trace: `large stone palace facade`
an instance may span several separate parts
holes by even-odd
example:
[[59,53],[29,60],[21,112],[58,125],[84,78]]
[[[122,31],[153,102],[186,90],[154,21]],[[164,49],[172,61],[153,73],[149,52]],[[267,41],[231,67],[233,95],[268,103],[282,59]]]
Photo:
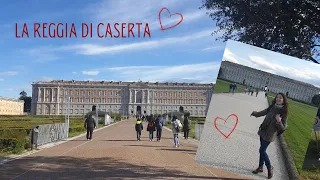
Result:
[[319,94],[320,88],[316,87],[313,85],[299,81],[280,76],[249,67],[245,66],[239,64],[224,60],[222,61],[219,73],[218,78],[238,83],[247,85],[252,86],[256,88],[262,89],[263,87],[267,86],[270,91],[276,93],[281,92],[285,94],[287,93],[290,98],[310,103],[314,95]]
[[206,116],[213,92],[213,84],[179,83],[163,83],[137,82],[133,82],[93,81],[73,81],[55,80],[48,82],[36,82],[32,84],[32,104],[31,113],[37,115],[63,115],[67,114],[67,109],[68,99],[70,96],[70,115],[83,115],[90,111],[92,106],[96,105],[98,110],[119,113],[123,115],[134,115],[139,113],[144,114],[161,114],[178,111],[181,105],[184,111],[189,111],[192,116],[197,116],[202,117]]
[[0,97],[0,115],[23,115],[24,113],[24,101],[22,100],[10,98],[4,97]]

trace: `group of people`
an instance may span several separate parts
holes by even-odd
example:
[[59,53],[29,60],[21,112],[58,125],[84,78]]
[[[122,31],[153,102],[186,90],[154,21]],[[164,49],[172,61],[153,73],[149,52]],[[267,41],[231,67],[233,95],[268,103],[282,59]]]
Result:
[[231,93],[234,94],[234,93],[237,89],[237,84],[235,83],[231,83],[229,86],[229,93],[233,92]]
[[[179,134],[183,129],[184,133],[184,138],[187,139],[189,138],[190,125],[190,121],[188,116],[185,116],[184,119],[183,125],[177,117],[178,116],[173,116],[171,123],[172,125],[172,130],[174,143],[174,147],[179,147],[180,145],[179,138]],[[166,123],[163,116],[159,115],[155,120],[153,117],[153,115],[151,115],[151,119],[148,120],[147,129],[146,129],[149,133],[149,141],[153,141],[154,137],[154,133],[156,130],[156,133],[157,141],[161,141],[163,125],[165,127]],[[135,128],[137,135],[137,141],[141,141],[141,133],[144,128],[143,127],[143,122],[142,118],[138,117],[137,118],[137,122],[136,120]]]
[[256,94],[256,98],[258,96],[259,90],[258,88],[255,88],[251,86],[248,87],[248,85],[244,90],[246,95],[247,92],[249,96],[250,94],[252,96],[255,90]]

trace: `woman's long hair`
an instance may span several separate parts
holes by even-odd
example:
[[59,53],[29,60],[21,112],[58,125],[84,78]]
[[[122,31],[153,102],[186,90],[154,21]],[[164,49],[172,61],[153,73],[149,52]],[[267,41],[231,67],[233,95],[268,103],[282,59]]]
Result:
[[283,93],[279,93],[277,94],[276,95],[271,104],[268,108],[268,112],[276,103],[276,101],[277,95],[281,95],[283,98],[283,108],[280,110],[281,114],[285,115],[286,117],[288,113],[288,103],[287,98]]

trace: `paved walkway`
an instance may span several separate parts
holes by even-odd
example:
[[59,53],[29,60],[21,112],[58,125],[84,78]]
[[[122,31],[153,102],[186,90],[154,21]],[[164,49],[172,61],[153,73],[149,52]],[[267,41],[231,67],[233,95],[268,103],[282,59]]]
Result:
[[[257,134],[258,129],[264,118],[265,117],[256,118],[249,115],[254,111],[259,111],[268,107],[267,99],[264,97],[264,93],[260,92],[258,97],[249,95],[243,93],[227,94],[215,94],[213,95],[199,146],[196,157],[197,162],[210,165],[235,173],[256,179],[266,179],[267,175],[267,170],[264,165],[264,172],[258,175],[254,175],[250,172],[258,167],[259,159],[259,152],[260,144],[259,137]],[[287,180],[287,170],[284,163],[278,140],[276,138],[276,141],[270,144],[267,150],[271,163],[274,167],[274,177],[271,179]],[[238,123],[233,133],[226,139],[214,126],[214,119],[218,116],[222,118],[226,118],[233,113],[238,116]],[[230,132],[234,126],[236,119],[235,117],[230,117],[227,121],[227,123],[221,120],[217,120],[217,127],[224,133]]]
[[181,140],[182,147],[177,148],[173,148],[172,133],[166,129],[163,130],[163,138],[161,142],[150,142],[148,139],[148,133],[145,129],[142,134],[142,141],[136,141],[136,134],[134,128],[135,120],[127,120],[93,133],[94,136],[92,141],[86,141],[84,136],[53,147],[49,148],[19,159],[0,165],[0,180],[13,179],[33,179],[31,180],[58,179],[132,179],[138,178],[141,179],[244,179],[241,176],[225,172],[216,168],[206,166],[199,164],[194,160],[198,143],[194,140]]

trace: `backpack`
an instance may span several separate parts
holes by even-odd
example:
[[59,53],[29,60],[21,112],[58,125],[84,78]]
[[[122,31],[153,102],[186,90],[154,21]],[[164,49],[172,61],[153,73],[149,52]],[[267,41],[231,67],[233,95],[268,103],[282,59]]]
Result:
[[149,122],[148,124],[148,128],[153,128],[154,123],[153,122]]
[[183,126],[182,125],[180,121],[180,120],[177,119],[175,123],[175,128],[178,133],[181,132]]

